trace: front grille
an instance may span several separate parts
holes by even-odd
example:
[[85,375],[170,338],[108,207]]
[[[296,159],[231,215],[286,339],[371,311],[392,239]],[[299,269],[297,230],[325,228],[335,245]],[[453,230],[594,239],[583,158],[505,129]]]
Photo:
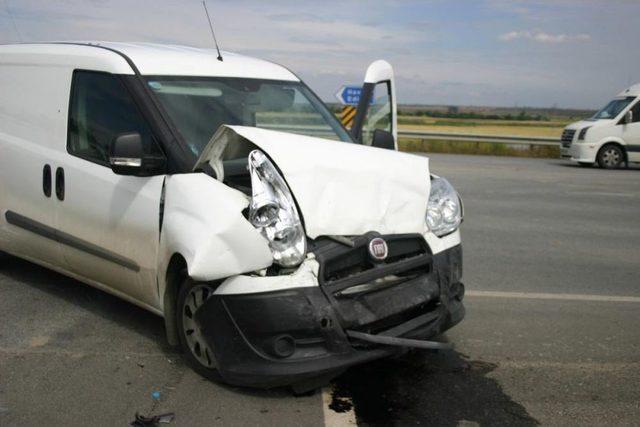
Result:
[[561,138],[561,142],[563,147],[569,147],[571,144],[573,140],[576,130],[570,129],[565,129],[562,134]]
[[[378,279],[394,277],[397,284],[404,278],[409,279],[414,277],[418,272],[423,274],[429,271],[431,260],[431,253],[423,237],[418,234],[381,236],[388,244],[388,257],[383,261],[374,261],[368,251],[368,245],[371,239],[378,236],[371,234],[351,239],[351,244],[341,243],[327,239],[313,251],[320,264],[319,280],[321,284],[329,289],[336,296],[345,289],[359,285],[371,283]],[[393,283],[394,279],[387,282]]]

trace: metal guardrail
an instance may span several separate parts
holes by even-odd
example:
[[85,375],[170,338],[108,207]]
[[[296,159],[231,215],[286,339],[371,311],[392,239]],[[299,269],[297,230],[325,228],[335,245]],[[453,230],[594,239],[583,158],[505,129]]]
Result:
[[498,143],[513,145],[532,145],[555,146],[561,146],[560,138],[533,137],[521,136],[487,135],[447,133],[416,131],[399,129],[398,134],[398,138],[407,138],[425,140],[433,140],[467,142],[475,142]]

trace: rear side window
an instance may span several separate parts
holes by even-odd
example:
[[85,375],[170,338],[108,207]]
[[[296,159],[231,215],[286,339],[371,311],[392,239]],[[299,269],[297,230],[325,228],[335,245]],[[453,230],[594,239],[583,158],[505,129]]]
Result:
[[124,85],[117,76],[106,73],[86,71],[75,71],[73,78],[67,147],[69,153],[92,162],[109,166],[109,147],[112,140],[124,133],[138,132],[141,136],[143,143],[150,154],[159,152],[151,131]]

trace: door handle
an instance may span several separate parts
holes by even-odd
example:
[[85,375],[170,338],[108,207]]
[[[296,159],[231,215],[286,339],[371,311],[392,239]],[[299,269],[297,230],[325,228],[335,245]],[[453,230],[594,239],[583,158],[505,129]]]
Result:
[[43,192],[44,194],[47,198],[51,197],[52,183],[52,179],[51,168],[49,164],[45,164],[43,168],[42,184],[43,188]]
[[59,167],[56,170],[56,178],[55,189],[57,198],[61,201],[65,200],[64,199],[65,193],[65,179],[64,172],[63,168]]

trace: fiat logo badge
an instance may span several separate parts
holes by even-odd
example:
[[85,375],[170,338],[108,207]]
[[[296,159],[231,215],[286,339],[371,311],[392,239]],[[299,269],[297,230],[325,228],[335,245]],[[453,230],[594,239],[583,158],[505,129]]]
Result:
[[372,258],[376,260],[381,261],[386,259],[388,255],[388,246],[385,240],[379,237],[372,239],[369,243],[368,249]]

